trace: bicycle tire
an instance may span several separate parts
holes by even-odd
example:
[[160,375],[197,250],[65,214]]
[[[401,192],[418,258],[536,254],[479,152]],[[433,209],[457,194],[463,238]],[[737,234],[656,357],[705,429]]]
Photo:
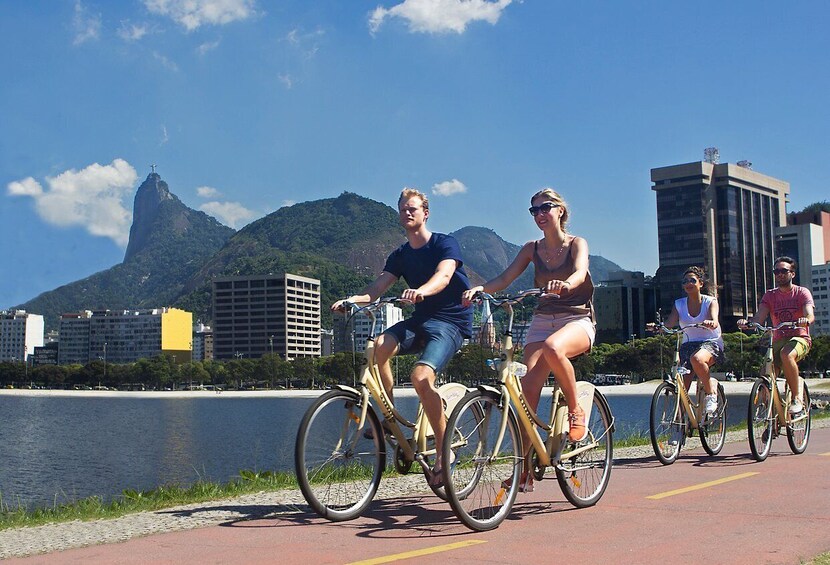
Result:
[[382,427],[372,407],[368,405],[364,429],[358,431],[357,426],[362,408],[360,395],[342,390],[332,390],[319,397],[307,410],[299,426],[295,446],[295,468],[300,489],[307,502],[317,514],[332,521],[343,521],[356,518],[368,507],[377,491],[386,462],[386,451]]
[[586,414],[589,423],[587,437],[582,441],[568,445],[577,448],[596,443],[594,448],[584,451],[573,457],[562,459],[555,469],[557,480],[564,495],[575,507],[582,508],[594,505],[600,500],[609,483],[613,458],[613,432],[611,411],[603,395],[595,389],[590,416]]
[[749,397],[747,421],[747,429],[750,448],[753,458],[758,461],[764,461],[769,454],[774,433],[773,427],[778,425],[772,420],[777,417],[772,412],[772,400],[770,387],[765,379],[759,378],[754,383]]
[[702,446],[707,453],[712,456],[719,454],[725,444],[726,426],[726,414],[727,402],[724,389],[721,383],[717,383],[717,391],[718,407],[714,414],[710,416],[704,415],[703,422],[699,423],[699,434]]
[[811,401],[808,389],[805,382],[803,385],[804,396],[803,401],[806,413],[805,417],[787,425],[787,434],[788,442],[793,453],[798,454],[803,453],[806,449],[809,439],[811,427]]
[[678,457],[685,432],[684,422],[677,422],[675,417],[682,409],[679,405],[680,399],[674,384],[662,382],[657,387],[652,397],[650,411],[650,422],[649,431],[651,443],[656,456],[663,465],[669,465],[675,462]]
[[[448,427],[456,436],[452,442],[446,442],[443,447],[443,461],[451,461],[454,452],[455,462],[444,469],[445,488],[448,500],[455,514],[464,525],[475,531],[487,531],[498,527],[510,512],[518,492],[519,480],[523,462],[521,439],[517,418],[509,403],[504,402],[499,393],[477,390],[466,395],[455,407],[448,421]],[[507,419],[502,441],[498,453],[493,452],[503,418]]]

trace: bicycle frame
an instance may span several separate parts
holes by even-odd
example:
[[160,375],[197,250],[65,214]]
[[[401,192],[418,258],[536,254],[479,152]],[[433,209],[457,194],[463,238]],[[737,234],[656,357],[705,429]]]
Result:
[[[564,439],[568,431],[567,416],[567,407],[563,393],[557,384],[554,388],[551,404],[551,415],[549,423],[543,422],[535,411],[529,407],[521,388],[521,383],[513,369],[514,346],[512,337],[513,313],[513,306],[507,301],[499,303],[490,297],[485,298],[504,308],[508,314],[508,327],[504,334],[504,352],[500,358],[501,362],[498,369],[501,386],[500,393],[502,399],[507,399],[518,414],[520,424],[530,439],[531,444],[537,455],[539,464],[544,467],[556,465],[562,461],[594,448],[597,444],[614,426],[613,415],[609,426],[600,437],[563,454],[562,452],[567,443]],[[586,428],[588,425],[593,399],[594,385],[581,380],[577,385],[577,398],[586,415]],[[494,451],[499,452],[507,425],[508,411],[504,410]],[[536,427],[543,429],[548,433],[547,443],[542,438]],[[532,294],[527,292],[521,298]]]
[[[700,424],[704,419],[701,384],[698,378],[697,388],[696,392],[698,401],[694,402],[685,386],[683,377],[685,368],[681,366],[680,356],[679,351],[683,336],[683,330],[672,330],[662,326],[664,330],[676,334],[676,343],[674,359],[674,364],[672,368],[672,378],[680,400],[677,404],[676,412],[673,417],[673,423],[678,424],[682,423],[680,419],[681,415],[680,410],[685,414],[689,421],[689,428],[692,430],[698,430]],[[717,390],[717,381],[714,377],[710,377],[714,383],[713,389]]]
[[[802,414],[795,418],[790,418],[788,408],[792,401],[792,394],[787,383],[785,381],[785,394],[782,395],[778,386],[778,380],[784,380],[779,377],[775,368],[773,356],[773,341],[771,336],[767,347],[763,364],[758,378],[764,379],[769,387],[771,396],[771,404],[775,413],[775,417],[770,416],[770,420],[774,419],[777,420],[777,426],[774,426],[774,433],[778,435],[780,428],[802,420],[806,419],[809,406]],[[799,386],[803,388],[803,378],[799,375]],[[762,325],[759,329],[769,331],[776,328],[764,328]]]
[[[408,462],[418,462],[425,472],[431,469],[423,457],[436,455],[436,448],[427,448],[428,438],[432,433],[432,429],[421,404],[419,403],[415,422],[411,422],[398,412],[383,385],[375,358],[375,339],[376,317],[371,306],[398,300],[396,299],[381,299],[352,313],[353,317],[359,310],[364,310],[371,321],[370,330],[360,369],[360,390],[344,385],[337,385],[341,389],[354,391],[360,395],[362,409],[359,417],[358,430],[362,430],[366,422],[368,408],[370,399],[374,400],[380,411],[382,423],[391,432],[403,454],[403,458]],[[413,430],[412,437],[407,439],[401,426]]]

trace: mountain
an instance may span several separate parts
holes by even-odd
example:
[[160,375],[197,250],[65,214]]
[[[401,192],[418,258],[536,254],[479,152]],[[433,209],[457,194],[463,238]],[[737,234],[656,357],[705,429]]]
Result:
[[[473,284],[480,284],[485,280],[489,280],[500,274],[512,261],[522,247],[505,241],[491,229],[480,227],[466,227],[451,233],[459,242],[466,265],[482,280],[475,280]],[[590,271],[594,283],[608,279],[611,272],[623,270],[619,265],[600,256],[594,255],[589,255]],[[529,266],[508,288],[507,291],[517,291],[533,287],[533,268]]]
[[[184,283],[185,294],[177,301],[177,306],[205,314],[210,320],[211,279],[218,275],[241,275],[286,272],[321,279],[322,304],[329,304],[342,297],[359,291],[380,273],[389,254],[406,239],[398,221],[398,213],[388,205],[345,191],[340,197],[300,203],[282,208],[244,227],[231,238],[226,245]],[[323,308],[324,321],[329,320],[330,313]]]
[[[360,290],[380,273],[390,252],[406,240],[396,210],[389,206],[347,191],[337,197],[301,203],[280,209],[235,232],[203,213],[188,208],[173,194],[157,173],[151,173],[136,192],[130,239],[122,264],[43,294],[23,305],[29,311],[45,314],[47,327],[55,327],[60,313],[85,309],[132,309],[173,305],[193,312],[196,320],[211,321],[211,282],[214,276],[289,272],[321,280],[321,301],[325,305]],[[466,271],[476,285],[499,274],[513,260],[520,247],[505,241],[492,230],[479,227],[465,227],[453,233],[461,245]],[[620,270],[619,266],[599,256],[591,256],[591,269],[595,281],[604,280],[609,271]],[[532,287],[532,275],[529,269],[511,285],[510,290]],[[324,325],[330,322],[330,312],[322,308]],[[400,281],[390,294],[404,289]]]
[[87,309],[132,309],[165,306],[170,304],[182,293],[184,282],[224,245],[234,232],[206,214],[189,208],[170,192],[168,186],[157,173],[151,173],[138,189],[135,197],[133,222],[128,246],[123,263],[83,279],[44,293],[22,305],[26,310],[44,315],[47,327],[54,328],[61,313]]

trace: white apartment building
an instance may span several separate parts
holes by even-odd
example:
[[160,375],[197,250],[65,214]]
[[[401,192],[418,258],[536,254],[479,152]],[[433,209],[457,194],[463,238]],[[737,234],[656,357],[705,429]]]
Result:
[[825,335],[830,335],[830,262],[824,264],[811,266],[811,274],[812,292],[815,304],[815,323],[811,326],[810,331],[812,336]]
[[28,362],[28,357],[34,354],[34,348],[44,346],[44,321],[42,315],[28,313],[24,310],[0,311],[0,361],[9,361]]
[[[345,317],[341,315],[336,315],[334,332],[335,344],[334,348],[335,352],[352,351],[361,352],[365,351],[367,340],[371,330],[371,321],[367,315],[358,314],[352,318],[347,328],[345,324]],[[375,336],[379,334],[404,319],[403,310],[393,304],[384,304],[375,314],[377,321],[375,329]]]
[[177,363],[190,362],[192,353],[192,313],[175,308],[159,308],[135,311],[125,310],[84,311],[62,314],[60,321],[60,334],[58,356],[58,364],[80,363],[85,364],[98,359],[111,363],[131,363],[143,358],[151,358],[164,353],[171,354]]

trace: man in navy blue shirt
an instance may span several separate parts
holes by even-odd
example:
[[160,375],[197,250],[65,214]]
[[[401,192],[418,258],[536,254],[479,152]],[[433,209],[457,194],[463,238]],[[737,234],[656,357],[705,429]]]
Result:
[[[464,338],[470,338],[472,331],[472,306],[463,307],[461,301],[462,292],[471,287],[464,269],[458,242],[451,236],[430,232],[426,225],[429,214],[428,196],[415,189],[404,188],[398,200],[399,220],[406,233],[407,241],[390,255],[381,274],[360,294],[350,297],[345,301],[356,303],[368,303],[383,295],[401,276],[409,286],[400,297],[415,304],[415,311],[412,317],[389,328],[375,340],[376,362],[387,393],[392,397],[393,377],[390,360],[395,354],[421,353],[411,375],[411,380],[434,432],[437,452],[431,483],[440,485],[441,469],[441,448],[446,426],[442,400],[435,386],[435,378],[461,346]],[[344,301],[340,300],[332,305],[333,310],[341,309]]]

